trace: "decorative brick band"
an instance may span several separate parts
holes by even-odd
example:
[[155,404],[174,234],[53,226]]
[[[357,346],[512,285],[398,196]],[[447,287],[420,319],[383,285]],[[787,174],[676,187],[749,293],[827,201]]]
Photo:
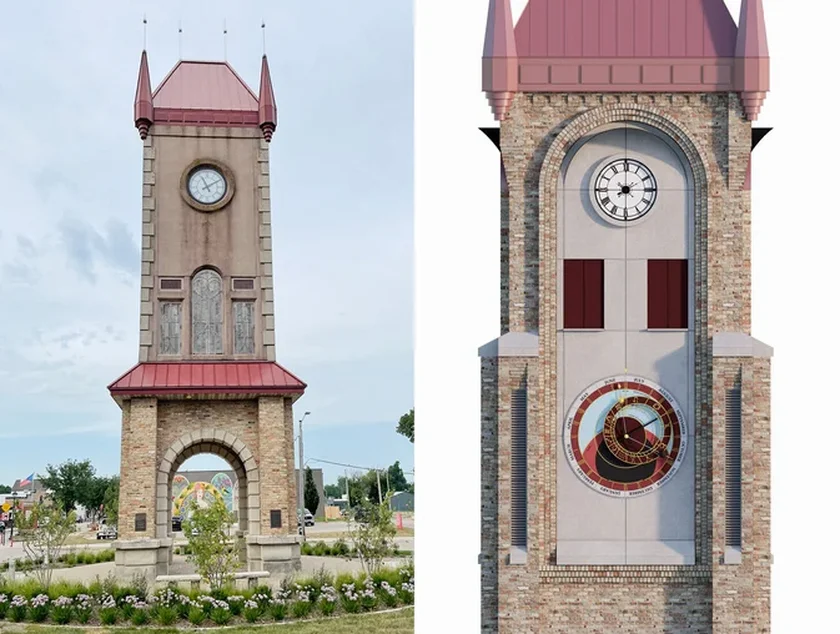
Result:
[[657,584],[666,583],[706,583],[711,579],[712,571],[710,566],[626,566],[604,567],[591,566],[587,567],[573,566],[544,566],[539,569],[540,583],[547,584],[580,583],[653,583]]

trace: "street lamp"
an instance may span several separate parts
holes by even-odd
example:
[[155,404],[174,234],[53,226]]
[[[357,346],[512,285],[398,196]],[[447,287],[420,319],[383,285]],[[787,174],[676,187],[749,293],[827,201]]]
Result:
[[303,435],[302,428],[304,419],[311,413],[307,410],[299,421],[299,473],[298,494],[300,513],[300,518],[302,534],[304,541],[306,540],[305,520],[304,511],[304,464]]

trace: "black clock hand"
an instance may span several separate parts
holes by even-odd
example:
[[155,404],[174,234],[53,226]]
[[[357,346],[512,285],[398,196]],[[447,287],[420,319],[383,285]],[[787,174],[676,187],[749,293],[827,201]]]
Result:
[[634,428],[630,430],[625,429],[625,437],[630,437],[630,434],[638,429],[643,429],[655,422],[660,418],[657,416],[649,422]]

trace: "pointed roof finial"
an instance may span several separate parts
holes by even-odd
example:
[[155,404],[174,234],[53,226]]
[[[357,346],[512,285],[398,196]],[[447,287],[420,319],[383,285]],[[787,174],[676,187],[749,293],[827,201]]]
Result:
[[769,53],[762,0],[742,0],[735,51],[736,59],[735,85],[739,88],[741,100],[747,119],[751,121],[756,120],[766,95],[769,90]]
[[226,25],[226,18],[223,22],[223,36],[224,56],[224,60],[227,61],[227,33],[228,33]]
[[183,59],[182,50],[182,35],[183,31],[182,27],[181,20],[179,20],[178,27],[178,42],[179,60]]
[[495,118],[501,121],[507,117],[514,94],[518,88],[518,64],[510,0],[489,0],[489,5],[482,64],[483,86]]
[[262,58],[262,64],[259,95],[259,125],[263,132],[266,141],[270,142],[276,128],[277,112],[275,98],[268,65],[267,56],[264,54]]
[[144,12],[143,21],[143,50],[145,50],[147,46],[147,20],[146,15]]
[[141,139],[145,139],[147,135],[154,118],[152,100],[152,91],[146,51],[143,49],[141,56],[134,106],[135,125],[139,132]]
[[261,25],[262,34],[263,48],[263,55],[266,55],[266,33],[265,28],[266,26],[264,18]]

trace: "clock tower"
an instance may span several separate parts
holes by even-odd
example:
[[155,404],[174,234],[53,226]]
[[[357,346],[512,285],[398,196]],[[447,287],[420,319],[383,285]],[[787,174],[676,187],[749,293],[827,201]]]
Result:
[[487,633],[640,634],[757,634],[770,632],[770,347],[750,336],[750,152],[768,130],[753,127],[769,87],[769,60],[761,0],[743,0],[737,24],[722,0],[531,0],[515,25],[509,0],[490,0],[483,60],[483,87],[499,127],[483,129],[501,152],[501,337],[482,347],[482,630]]
[[255,94],[227,62],[179,61],[153,91],[146,52],[142,53],[134,106],[134,122],[142,142],[142,246],[139,363],[108,387],[122,411],[120,501],[116,567],[121,576],[145,575],[151,582],[168,572],[172,557],[172,482],[180,466],[194,454],[213,453],[228,462],[235,473],[239,504],[234,517],[243,567],[276,576],[300,567],[300,547],[297,535],[292,403],[302,395],[306,385],[276,362],[275,313],[269,171],[269,144],[276,128],[277,111],[267,58],[263,56],[259,91]]

